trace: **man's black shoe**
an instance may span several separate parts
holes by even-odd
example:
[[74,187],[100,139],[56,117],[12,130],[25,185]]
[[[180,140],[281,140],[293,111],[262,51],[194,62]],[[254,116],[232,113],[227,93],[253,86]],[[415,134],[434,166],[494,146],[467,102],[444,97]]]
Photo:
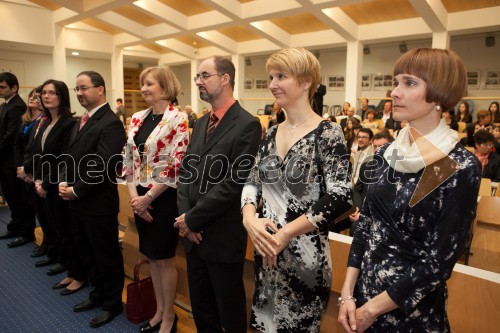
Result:
[[46,254],[47,252],[47,248],[45,247],[39,246],[32,252],[31,257],[36,258],[36,257],[40,257]]
[[7,247],[12,248],[24,245],[25,244],[32,242],[35,240],[34,235],[33,237],[29,237],[22,236],[15,238],[15,239],[7,244]]
[[47,258],[36,262],[35,265],[37,267],[42,267],[51,265],[55,263],[56,261],[56,259],[54,258]]
[[116,316],[120,314],[123,310],[121,307],[119,310],[111,311],[107,311],[103,310],[97,314],[97,316],[92,319],[89,323],[89,327],[96,328],[102,326],[108,323],[113,320]]
[[88,299],[86,300],[73,306],[73,311],[76,312],[82,312],[90,310],[100,305],[100,303]]
[[52,275],[56,275],[65,271],[66,271],[66,267],[63,265],[59,263],[56,263],[55,265],[50,268],[47,272],[47,275],[52,276]]

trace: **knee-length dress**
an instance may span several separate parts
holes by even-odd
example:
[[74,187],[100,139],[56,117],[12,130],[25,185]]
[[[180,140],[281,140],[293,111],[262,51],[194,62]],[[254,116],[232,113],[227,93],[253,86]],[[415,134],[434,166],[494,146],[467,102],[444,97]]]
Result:
[[348,161],[343,134],[339,125],[324,121],[313,130],[296,142],[282,160],[276,153],[276,125],[267,132],[259,148],[255,165],[242,192],[242,205],[250,203],[257,207],[261,198],[263,202],[263,215],[272,220],[279,229],[303,214],[316,227],[314,231],[292,238],[287,246],[278,256],[278,267],[272,270],[265,270],[262,265],[262,257],[255,251],[255,285],[250,326],[262,332],[319,332],[320,321],[328,300],[332,277],[327,225],[351,207],[351,186],[348,171]]
[[439,163],[432,164],[425,168],[430,173],[430,178],[423,178],[424,169],[414,173],[403,173],[392,169],[382,155],[387,147],[382,147],[375,157],[380,164],[371,177],[372,181],[368,188],[367,194],[351,247],[348,266],[359,268],[360,273],[354,292],[358,308],[385,290],[399,308],[380,316],[366,332],[450,332],[446,311],[447,288],[446,281],[450,276],[457,260],[463,252],[472,221],[475,215],[477,195],[481,174],[479,161],[461,145],[457,144],[447,156],[457,163],[456,172],[432,190],[411,208],[410,201],[420,181],[426,186],[439,172]]

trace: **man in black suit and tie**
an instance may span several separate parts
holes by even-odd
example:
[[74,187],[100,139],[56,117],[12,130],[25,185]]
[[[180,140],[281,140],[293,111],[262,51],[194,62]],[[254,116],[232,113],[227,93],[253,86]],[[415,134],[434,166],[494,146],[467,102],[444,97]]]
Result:
[[326,96],[326,86],[321,83],[321,81],[320,81],[315,92],[314,93],[312,101],[312,108],[318,115],[322,116],[323,114],[323,99],[325,94]]
[[91,283],[96,287],[89,293],[89,298],[73,307],[74,312],[83,312],[102,305],[102,311],[88,323],[94,328],[106,324],[123,311],[121,297],[124,284],[124,275],[123,260],[118,241],[118,222],[119,200],[116,182],[116,165],[126,140],[123,124],[106,101],[105,82],[101,75],[92,71],[84,71],[77,76],[75,89],[79,102],[87,111],[73,130],[68,149],[69,158],[61,173],[62,181],[59,186],[59,193],[62,198],[70,201],[70,211],[75,246],[82,259],[82,263],[89,274]]
[[0,106],[0,184],[3,196],[7,202],[11,211],[11,221],[8,223],[6,232],[0,235],[0,239],[4,239],[18,237],[6,245],[9,247],[16,247],[34,241],[34,236],[35,220],[31,210],[25,203],[24,182],[17,178],[17,165],[15,157],[23,152],[15,152],[15,143],[21,124],[21,117],[28,107],[18,94],[19,85],[17,77],[13,74],[9,72],[2,72],[0,75],[0,97],[6,100]]
[[185,247],[187,255],[187,270],[192,310],[198,332],[221,332],[242,333],[246,332],[246,306],[243,279],[243,262],[246,249],[247,235],[242,223],[240,208],[241,191],[251,168],[260,142],[261,125],[255,118],[240,106],[233,96],[235,68],[232,62],[222,57],[213,57],[205,60],[200,64],[199,71],[194,79],[199,89],[201,99],[211,104],[212,110],[196,122],[190,143],[181,167],[181,174],[177,200],[180,214],[175,224],[184,234]]

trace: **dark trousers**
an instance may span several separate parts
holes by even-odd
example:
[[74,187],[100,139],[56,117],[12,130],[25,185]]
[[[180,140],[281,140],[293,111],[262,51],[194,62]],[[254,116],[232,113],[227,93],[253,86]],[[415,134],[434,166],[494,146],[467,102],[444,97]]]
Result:
[[7,228],[8,232],[11,232],[18,236],[30,237],[34,237],[35,219],[35,210],[28,204],[29,194],[25,183],[16,177],[16,168],[0,168],[0,184],[4,197],[8,204],[11,211],[11,221],[8,223]]
[[45,198],[42,198],[35,193],[35,209],[43,216],[43,220],[39,220],[41,226],[43,231],[44,237],[43,245],[47,247],[47,257],[57,259],[59,258],[59,254],[61,250],[58,245],[57,240],[57,233],[50,216],[49,206]]
[[246,316],[246,301],[243,280],[243,262],[230,264],[209,262],[204,260],[199,257],[195,248],[186,255],[187,263],[188,280],[192,310],[198,333],[218,333],[223,332],[222,327],[226,332],[237,333],[245,333],[247,329]]
[[58,251],[57,261],[68,268],[68,277],[82,281],[87,279],[87,273],[82,265],[79,253],[76,250],[73,237],[73,230],[70,216],[69,203],[58,196],[58,192],[52,191],[46,194],[44,202],[49,220],[48,224],[51,231],[56,237],[55,241]]
[[83,266],[89,274],[90,281],[95,288],[90,293],[89,298],[93,301],[103,304],[102,309],[106,311],[116,311],[122,307],[122,292],[124,284],[124,275],[123,258],[119,247],[118,236],[118,224],[117,215],[96,216],[92,216],[70,209],[73,231],[73,237],[76,248],[79,253]]
[[51,240],[49,235],[47,235],[48,223],[48,219],[45,210],[42,205],[42,200],[36,192],[34,184],[28,184],[28,189],[29,205],[34,209],[36,218],[38,221],[43,233],[43,238],[42,242],[40,246],[44,248],[49,249]]

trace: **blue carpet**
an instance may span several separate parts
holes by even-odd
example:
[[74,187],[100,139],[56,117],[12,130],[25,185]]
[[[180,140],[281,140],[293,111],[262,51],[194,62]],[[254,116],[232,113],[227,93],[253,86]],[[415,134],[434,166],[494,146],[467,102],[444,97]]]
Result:
[[[34,243],[11,249],[5,245],[11,240],[0,240],[0,333],[37,332],[52,332],[56,333],[81,332],[115,333],[122,332],[139,332],[139,325],[134,325],[127,321],[125,311],[105,326],[95,329],[89,328],[88,323],[100,310],[96,309],[81,313],[72,312],[72,306],[86,299],[91,289],[88,287],[74,294],[66,296],[60,296],[58,290],[52,290],[51,286],[65,277],[65,272],[55,276],[49,276],[45,274],[49,267],[36,268],[34,264],[39,258],[31,258],[30,255],[35,247]],[[0,207],[0,234],[6,230],[6,225],[10,218],[10,212],[8,207]]]

